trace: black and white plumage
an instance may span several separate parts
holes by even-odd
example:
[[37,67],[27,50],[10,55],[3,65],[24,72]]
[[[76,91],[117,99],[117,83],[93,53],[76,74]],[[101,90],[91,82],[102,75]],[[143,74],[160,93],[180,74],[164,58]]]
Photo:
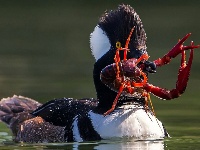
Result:
[[[14,97],[1,100],[0,105],[0,119],[8,124],[14,132],[15,137],[15,141],[34,142],[61,142],[82,141],[97,140],[115,138],[133,138],[142,140],[151,139],[161,139],[168,135],[160,121],[154,116],[149,109],[146,113],[144,106],[144,99],[140,99],[132,97],[121,96],[115,110],[110,115],[104,116],[103,113],[110,109],[117,94],[100,81],[100,73],[103,68],[113,63],[116,50],[115,43],[120,40],[123,48],[132,27],[135,27],[129,46],[130,51],[127,55],[127,58],[139,58],[142,54],[147,53],[146,48],[146,35],[141,20],[135,11],[131,6],[122,4],[115,10],[105,13],[100,19],[98,24],[95,28],[90,37],[90,44],[93,56],[94,56],[96,61],[94,65],[93,76],[97,95],[97,99],[83,99],[77,100],[70,98],[65,98],[52,100],[43,105],[24,97],[14,96]],[[11,122],[15,122],[15,126],[11,126]],[[29,105],[35,105],[30,109]]]

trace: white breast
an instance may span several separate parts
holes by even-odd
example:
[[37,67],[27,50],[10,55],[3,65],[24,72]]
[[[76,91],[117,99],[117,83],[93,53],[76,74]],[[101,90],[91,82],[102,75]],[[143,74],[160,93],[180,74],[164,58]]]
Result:
[[103,139],[116,138],[121,138],[125,137],[130,138],[135,138],[140,140],[155,139],[162,139],[164,136],[164,130],[162,124],[155,116],[148,112],[146,113],[144,109],[129,109],[123,110],[125,109],[119,109],[112,113],[112,114],[105,116],[94,113],[90,110],[89,114],[91,118],[94,129],[98,132]]

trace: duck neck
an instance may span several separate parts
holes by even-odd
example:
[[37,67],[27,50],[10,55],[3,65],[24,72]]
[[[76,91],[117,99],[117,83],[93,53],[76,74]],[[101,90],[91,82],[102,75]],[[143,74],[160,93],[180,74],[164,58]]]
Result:
[[97,97],[99,101],[99,103],[96,109],[96,112],[98,109],[98,113],[103,113],[109,109],[110,109],[117,94],[117,93],[111,90],[111,89],[101,82],[100,77],[101,70],[106,66],[113,63],[113,61],[108,62],[110,61],[108,60],[112,60],[114,59],[110,59],[104,56],[105,57],[100,58],[94,65],[93,75],[94,83],[96,90]]
[[[117,95],[117,93],[101,82],[100,78],[100,74],[102,70],[103,69],[108,65],[109,65],[115,62],[114,61],[113,59],[115,55],[115,51],[111,51],[110,49],[104,56],[97,60],[95,64],[94,65],[93,75],[94,83],[96,90],[97,97],[99,101],[99,103],[95,111],[98,113],[103,113],[110,109],[112,106],[113,102]],[[143,103],[143,98],[139,99],[137,98],[124,96],[120,96],[117,106],[120,106],[127,102],[131,102],[136,101],[140,102],[141,100]],[[140,51],[135,51],[137,50],[130,52],[129,53],[128,59],[133,57],[130,56],[138,56],[135,58],[138,58],[143,53]]]

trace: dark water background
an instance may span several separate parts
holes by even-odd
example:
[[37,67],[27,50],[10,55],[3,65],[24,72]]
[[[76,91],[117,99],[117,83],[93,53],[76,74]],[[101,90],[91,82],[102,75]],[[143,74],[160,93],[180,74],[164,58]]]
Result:
[[[83,1],[79,0],[73,1],[55,1],[23,0],[14,1],[0,0],[0,98],[9,97],[15,94],[21,95],[35,99],[41,102],[45,102],[54,98],[67,97],[79,98],[88,97],[96,97],[92,76],[94,60],[91,54],[89,44],[89,34],[92,32],[98,21],[98,17],[106,10],[115,9],[119,3],[126,3],[131,5],[135,9],[142,19],[148,38],[148,50],[151,61],[164,55],[177,43],[178,39],[190,32],[192,33],[191,38],[184,44],[189,45],[192,39],[196,44],[200,44],[200,1],[196,0],[189,0],[177,1],[171,0],[165,1],[157,0],[147,1],[149,0],[99,1]],[[200,49],[196,49],[190,78],[186,92],[180,98],[169,101],[162,101],[155,97],[151,96],[157,116],[165,125],[172,138],[161,141],[149,141],[137,142],[124,140],[93,142],[95,143],[80,143],[58,144],[36,145],[16,144],[11,141],[11,135],[7,127],[0,122],[0,149],[73,149],[148,149],[200,149],[200,69]],[[158,69],[156,74],[149,76],[150,83],[171,89],[175,87],[178,68],[180,64],[180,57],[177,57],[168,65]],[[156,147],[161,146],[161,148]]]

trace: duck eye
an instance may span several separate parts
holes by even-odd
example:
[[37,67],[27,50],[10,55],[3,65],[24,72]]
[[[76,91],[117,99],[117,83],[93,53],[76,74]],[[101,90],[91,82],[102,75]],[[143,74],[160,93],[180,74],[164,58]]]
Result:
[[121,48],[121,44],[118,40],[118,42],[116,42],[116,48]]

